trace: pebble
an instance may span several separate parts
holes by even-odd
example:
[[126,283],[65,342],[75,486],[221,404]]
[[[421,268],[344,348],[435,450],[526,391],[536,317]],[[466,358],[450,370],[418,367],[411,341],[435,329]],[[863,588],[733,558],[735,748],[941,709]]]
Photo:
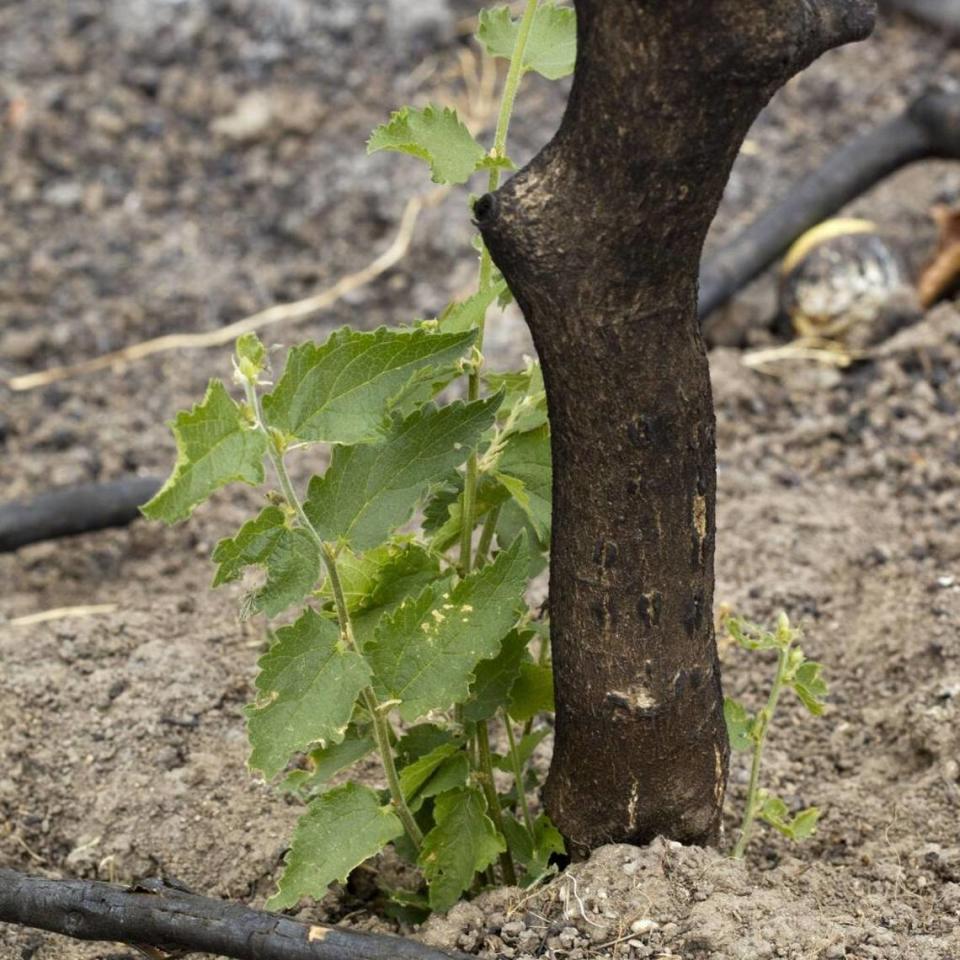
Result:
[[644,918],[633,922],[631,925],[631,932],[638,935],[644,935],[656,930],[659,926],[658,922],[648,918]]

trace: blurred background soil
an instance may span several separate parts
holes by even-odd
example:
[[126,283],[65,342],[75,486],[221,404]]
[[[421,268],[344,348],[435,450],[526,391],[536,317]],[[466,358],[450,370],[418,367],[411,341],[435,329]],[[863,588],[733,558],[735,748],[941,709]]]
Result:
[[[402,102],[454,102],[489,139],[493,118],[478,86],[468,0],[18,0],[0,8],[0,499],[24,497],[57,485],[168,471],[175,451],[165,421],[199,397],[208,378],[230,372],[227,348],[172,352],[21,393],[2,385],[10,377],[99,355],[164,333],[210,331],[270,305],[307,296],[366,264],[391,242],[406,200],[431,188],[416,160],[364,153],[368,132]],[[493,894],[432,923],[426,935],[443,944],[508,957],[867,958],[960,958],[960,503],[960,310],[945,302],[848,370],[794,362],[751,370],[733,348],[711,353],[717,403],[720,483],[717,601],[764,622],[783,608],[806,628],[808,654],[826,663],[832,702],[825,720],[811,721],[789,702],[768,747],[768,783],[796,807],[814,803],[826,811],[816,838],[798,847],[760,830],[743,867],[700,850],[610,848],[536,894]],[[252,492],[230,489],[173,531],[146,524],[26,548],[0,561],[0,864],[39,873],[116,880],[165,871],[201,892],[262,904],[272,890],[298,808],[247,773],[242,711],[264,639],[262,625],[237,621],[238,589],[208,590],[212,544],[235,531],[256,501]],[[781,92],[751,131],[708,245],[723,242],[844,139],[897,112],[931,80],[960,75],[960,53],[934,31],[894,18],[865,43],[829,54]],[[284,346],[347,323],[367,329],[433,315],[471,287],[475,265],[466,197],[455,192],[421,216],[410,252],[396,267],[310,321],[273,326],[266,339]],[[960,164],[924,163],[896,175],[850,208],[909,238],[917,261],[932,251],[931,205],[960,197]],[[520,95],[511,153],[522,164],[549,138],[561,116],[566,89],[531,76]],[[130,947],[76,943],[5,925],[0,930],[2,960],[129,959]],[[511,367],[532,347],[514,308],[488,324],[492,364]],[[755,703],[763,696],[770,668],[723,645],[727,691]],[[768,342],[776,279],[768,274],[728,307],[756,324],[753,346]],[[386,929],[352,888],[303,913]],[[27,626],[3,622],[43,610],[83,603],[115,604],[112,613]],[[729,833],[745,794],[746,768],[739,754],[731,770]]]

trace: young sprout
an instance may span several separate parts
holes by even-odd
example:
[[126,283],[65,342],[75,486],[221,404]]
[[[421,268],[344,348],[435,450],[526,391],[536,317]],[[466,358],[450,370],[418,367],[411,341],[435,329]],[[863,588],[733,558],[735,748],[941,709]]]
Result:
[[785,801],[758,786],[763,749],[783,688],[791,688],[814,717],[823,715],[827,686],[821,676],[821,664],[807,660],[797,643],[802,631],[791,626],[786,614],[781,612],[775,629],[772,633],[735,618],[727,618],[724,625],[736,642],[745,650],[776,650],[778,655],[776,672],[766,705],[753,716],[739,701],[726,697],[723,710],[732,749],[753,753],[747,798],[739,838],[732,854],[733,858],[742,858],[750,838],[753,821],[759,818],[791,840],[802,840],[814,832],[820,813],[816,807],[807,808],[791,817]]

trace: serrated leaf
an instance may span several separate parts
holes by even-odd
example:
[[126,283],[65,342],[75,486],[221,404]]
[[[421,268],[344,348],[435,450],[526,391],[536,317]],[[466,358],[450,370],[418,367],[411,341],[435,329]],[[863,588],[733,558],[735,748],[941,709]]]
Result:
[[178,455],[173,472],[161,489],[141,510],[148,518],[171,524],[186,519],[196,507],[216,490],[232,482],[242,482],[256,486],[264,481],[263,458],[266,452],[266,439],[246,418],[221,381],[211,380],[203,400],[189,411],[182,411],[170,424],[177,443]]
[[415,543],[389,543],[360,555],[344,550],[338,558],[338,569],[351,615],[355,638],[362,651],[372,638],[381,617],[395,609],[404,598],[420,593],[425,586],[438,580],[445,582],[440,576],[439,558]]
[[794,690],[808,711],[815,716],[822,716],[825,707],[824,698],[828,692],[828,686],[821,676],[822,664],[812,661],[805,661],[797,669],[792,684]]
[[365,550],[380,545],[393,530],[406,522],[433,480],[464,462],[492,422],[501,399],[500,395],[466,404],[457,402],[439,409],[428,405],[400,421],[395,421],[382,442],[337,448],[327,473],[311,480],[304,509],[321,537],[329,541],[344,540],[357,550]]
[[267,361],[267,352],[265,346],[256,334],[251,331],[240,336],[236,341],[235,348],[237,367],[244,378],[253,382],[261,372],[265,369]]
[[464,301],[452,301],[437,318],[437,326],[442,333],[459,333],[476,329],[483,321],[488,309],[506,287],[505,280],[491,285]]
[[492,391],[506,390],[504,402],[498,414],[499,421],[509,421],[509,427],[504,426],[505,433],[522,433],[536,429],[548,423],[548,414],[545,388],[540,363],[530,361],[524,371],[487,374],[484,380]]
[[[537,746],[551,731],[546,727],[542,727],[524,736],[518,741],[517,750],[519,761],[522,766],[531,758]],[[513,773],[512,761],[509,756],[494,755],[493,765],[498,769],[508,773]]]
[[496,167],[511,169],[513,165],[507,158],[491,158],[460,120],[454,109],[429,106],[422,109],[406,107],[392,113],[390,120],[375,129],[367,142],[367,153],[371,154],[382,150],[401,152],[420,158],[429,164],[433,181],[438,183],[463,184],[478,170]]
[[342,647],[338,626],[308,608],[295,624],[277,630],[277,641],[259,661],[260,673],[256,680],[258,700],[246,709],[247,724],[253,751],[248,764],[270,779],[282,770],[294,752],[306,750],[313,743],[338,743],[343,740],[358,696],[370,680],[370,670],[364,659],[356,652]]
[[724,716],[731,748],[736,751],[745,751],[752,750],[754,745],[750,733],[754,718],[741,703],[729,697],[724,697]]
[[470,776],[470,761],[463,749],[460,749],[441,764],[419,791],[412,805],[413,812],[417,812],[425,801],[430,798],[468,785]]
[[445,911],[455,904],[461,895],[471,885],[475,873],[488,867],[505,848],[505,844],[486,812],[486,805],[482,794],[477,790],[468,788],[441,795],[437,798],[434,810],[436,825],[424,838],[419,861],[428,882],[430,906],[436,911]]
[[507,704],[511,691],[520,671],[532,633],[512,630],[504,640],[500,652],[495,658],[483,661],[477,665],[474,681],[470,689],[470,698],[463,706],[463,717],[466,721],[476,723],[492,718],[500,708]]
[[265,568],[267,572],[266,584],[253,594],[247,606],[250,613],[263,611],[268,617],[274,617],[290,606],[300,602],[315,588],[321,574],[321,559],[315,542],[306,531],[288,526],[284,512],[278,507],[270,506],[263,510],[257,518],[244,524],[235,537],[222,540],[218,543],[212,558],[219,566],[213,583],[214,587],[239,579],[245,567],[253,565]]
[[459,749],[459,745],[454,742],[441,744],[432,750],[401,769],[399,773],[400,784],[404,796],[408,801],[412,800],[420,789],[444,761],[453,756]]
[[[575,65],[577,40],[575,11],[571,8],[559,6],[547,0],[537,9],[524,52],[523,63],[525,71],[532,70],[550,79],[559,79],[572,73]],[[512,58],[521,21],[512,19],[509,7],[504,6],[480,11],[477,39],[492,56],[508,59]]]
[[448,593],[439,593],[430,587],[417,598],[403,603],[394,614],[384,618],[367,652],[379,687],[386,699],[400,701],[399,713],[406,722],[412,722],[434,709],[442,709],[466,699],[477,663],[497,655],[502,639],[514,625],[526,583],[527,549],[525,538],[521,538],[489,564],[467,577]]
[[268,909],[279,910],[295,906],[303,896],[321,900],[330,884],[336,881],[345,881],[353,869],[403,833],[402,823],[390,807],[382,805],[376,791],[351,783],[313,799],[296,826],[291,847],[285,858],[286,865],[277,892],[267,903]]
[[509,491],[531,522],[541,543],[549,540],[551,524],[552,496],[552,464],[549,427],[545,425],[525,433],[515,433],[508,436],[503,450],[497,462],[495,476]]
[[404,763],[409,763],[427,754],[436,748],[444,744],[459,742],[452,732],[445,728],[432,723],[421,723],[408,728],[397,744],[396,749],[398,760]]
[[543,712],[552,712],[554,708],[554,694],[552,669],[548,666],[532,663],[524,663],[511,691],[508,712],[510,717],[519,722],[524,722]]
[[515,860],[521,864],[527,873],[527,880],[530,884],[544,875],[549,869],[549,861],[552,854],[565,854],[565,846],[562,836],[546,814],[541,814],[534,822],[534,837],[530,835],[525,826],[512,817],[506,815],[503,819],[504,831],[511,853]]
[[735,618],[729,618],[724,621],[724,625],[732,638],[744,649],[752,651],[758,650],[775,649],[782,646],[776,634],[766,631],[754,624]]
[[317,792],[338,773],[352,765],[370,753],[375,747],[375,741],[370,737],[362,735],[355,728],[349,730],[344,740],[340,743],[309,751],[308,757],[310,769],[292,771],[279,785],[279,789],[286,791],[297,791],[304,795]]
[[324,344],[305,343],[289,351],[284,372],[272,393],[263,398],[264,415],[270,426],[298,440],[350,444],[369,442],[382,436],[382,425],[389,401],[401,392],[405,385],[424,370],[451,362],[462,356],[474,341],[477,333],[437,334],[422,330],[358,332],[345,328],[333,333]]

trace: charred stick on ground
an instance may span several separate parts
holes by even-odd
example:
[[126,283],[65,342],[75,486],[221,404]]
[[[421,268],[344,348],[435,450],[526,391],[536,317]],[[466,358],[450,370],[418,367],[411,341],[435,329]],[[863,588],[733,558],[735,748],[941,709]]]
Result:
[[161,478],[130,476],[115,481],[65,488],[44,493],[31,500],[16,501],[0,505],[0,552],[9,552],[31,543],[108,528],[127,525],[139,515],[139,507],[153,496],[162,484]]
[[410,940],[335,927],[301,923],[278,914],[258,911],[237,904],[199,896],[159,882],[131,890],[96,881],[46,879],[0,868],[0,920],[50,931],[77,939],[107,941],[158,947],[167,953],[183,949],[245,960],[450,960],[464,955],[453,954]]
[[793,186],[784,199],[766,211],[737,237],[707,260],[701,269],[699,311],[708,345],[714,341],[714,324],[710,315],[784,253],[798,236],[827,218],[887,176],[909,163],[928,158],[960,158],[960,94],[932,91],[919,98],[900,116],[869,133],[842,146],[818,169]]

